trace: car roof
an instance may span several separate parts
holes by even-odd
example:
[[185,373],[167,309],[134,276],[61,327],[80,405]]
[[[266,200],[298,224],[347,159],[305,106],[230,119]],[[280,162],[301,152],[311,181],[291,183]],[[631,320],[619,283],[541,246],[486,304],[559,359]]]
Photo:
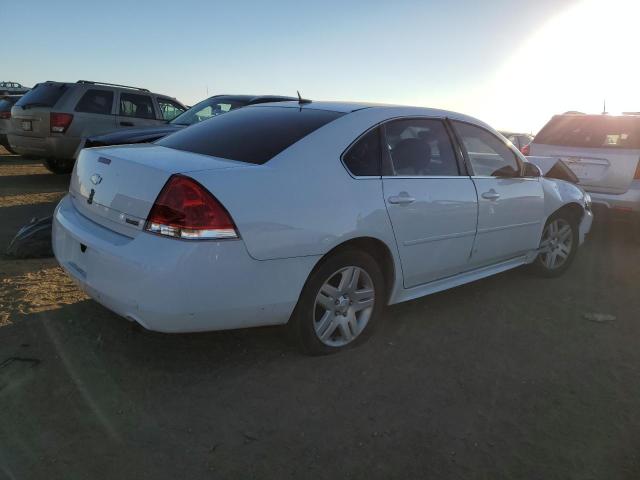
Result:
[[572,113],[568,113],[553,115],[556,117],[564,117],[587,118],[636,118],[640,116],[640,112],[626,112],[622,114],[594,114]]
[[113,89],[138,92],[142,94],[147,94],[170,99],[175,100],[177,99],[168,95],[150,91],[151,90],[145,88],[111,83],[87,80],[79,80],[75,82],[46,80],[38,83],[36,86],[41,84],[56,85],[64,85],[68,87],[73,87],[78,86],[83,87],[105,89]]
[[254,102],[259,102],[262,100],[269,100],[273,102],[282,101],[293,101],[297,99],[295,97],[276,95],[260,95],[238,94],[219,94],[206,99],[218,99],[222,98],[226,100],[240,102],[250,104]]
[[367,109],[381,111],[387,110],[390,116],[419,116],[449,118],[481,125],[491,128],[485,123],[473,117],[452,111],[423,107],[365,102],[304,101],[301,103],[298,101],[290,101],[286,102],[281,102],[253,105],[250,108],[266,108],[281,107],[332,111],[346,114]]

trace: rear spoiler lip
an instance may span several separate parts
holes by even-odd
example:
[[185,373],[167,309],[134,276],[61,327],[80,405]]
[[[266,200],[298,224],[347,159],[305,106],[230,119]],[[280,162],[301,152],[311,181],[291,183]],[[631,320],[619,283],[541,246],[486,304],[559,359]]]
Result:
[[527,161],[539,167],[544,177],[562,180],[575,184],[579,184],[579,179],[567,165],[564,161],[557,157],[531,156],[525,157]]

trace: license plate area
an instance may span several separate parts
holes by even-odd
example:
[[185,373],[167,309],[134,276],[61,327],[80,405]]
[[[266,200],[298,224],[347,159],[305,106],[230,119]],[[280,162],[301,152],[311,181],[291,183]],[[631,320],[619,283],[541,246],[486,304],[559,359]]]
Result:
[[582,181],[594,181],[602,179],[606,172],[609,165],[607,160],[584,158],[570,158],[566,159],[562,159],[578,178]]
[[32,121],[30,120],[22,120],[21,123],[21,127],[23,131],[32,131]]

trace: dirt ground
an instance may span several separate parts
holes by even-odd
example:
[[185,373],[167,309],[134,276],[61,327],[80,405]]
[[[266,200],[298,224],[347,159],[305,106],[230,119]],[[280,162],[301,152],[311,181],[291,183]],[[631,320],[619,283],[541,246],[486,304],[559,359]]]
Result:
[[[464,479],[640,479],[640,294],[640,247],[628,238],[624,227],[600,223],[565,277],[554,280],[537,279],[521,269],[388,309],[383,325],[369,342],[343,354],[321,358],[304,357],[284,340],[278,328],[174,336],[142,332],[81,294],[51,260],[0,260],[0,479],[269,478]],[[3,252],[15,231],[32,217],[49,214],[67,187],[69,176],[53,176],[36,163],[5,155],[0,158],[0,248]],[[598,323],[584,317],[594,312],[614,315],[616,319]]]

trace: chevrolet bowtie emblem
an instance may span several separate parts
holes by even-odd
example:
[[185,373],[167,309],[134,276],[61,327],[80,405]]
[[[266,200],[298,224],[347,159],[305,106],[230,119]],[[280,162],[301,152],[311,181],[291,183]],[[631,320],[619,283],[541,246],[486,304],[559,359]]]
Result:
[[97,185],[102,182],[102,177],[98,174],[94,174],[90,177],[90,181],[95,185]]

